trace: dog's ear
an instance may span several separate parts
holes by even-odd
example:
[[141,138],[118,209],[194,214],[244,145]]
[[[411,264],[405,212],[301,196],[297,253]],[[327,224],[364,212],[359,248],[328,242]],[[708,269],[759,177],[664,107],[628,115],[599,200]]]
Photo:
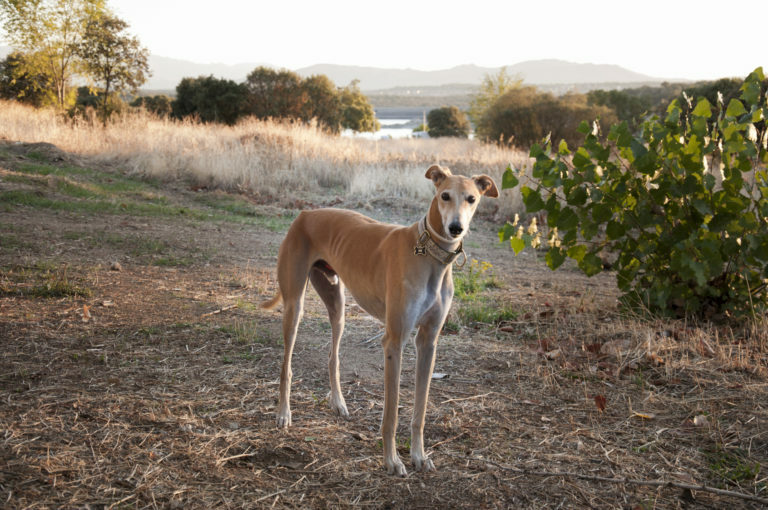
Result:
[[446,177],[452,175],[448,168],[444,168],[438,165],[432,165],[427,171],[425,175],[426,178],[431,179],[436,187],[439,187]]
[[484,174],[473,176],[472,178],[480,192],[484,195],[491,198],[495,198],[499,196],[498,190],[495,183],[492,178]]

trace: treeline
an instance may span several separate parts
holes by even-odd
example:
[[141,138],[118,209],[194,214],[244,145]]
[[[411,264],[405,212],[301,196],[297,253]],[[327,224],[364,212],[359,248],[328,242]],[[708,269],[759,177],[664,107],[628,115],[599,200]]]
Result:
[[[16,50],[0,62],[0,98],[18,101],[38,107],[53,106],[74,116],[96,111],[104,124],[113,114],[126,111],[129,107],[126,102],[149,77],[148,50],[127,32],[128,25],[109,11],[106,0],[0,0],[0,20],[8,41]],[[317,122],[326,131],[337,133],[346,128],[358,131],[376,131],[378,127],[373,108],[354,82],[340,89],[323,74],[303,79],[291,71],[258,67],[241,83],[209,76],[183,79],[177,87],[175,100],[165,96],[139,97],[129,104],[133,107],[141,107],[162,116],[169,115],[179,118],[194,118],[200,121],[232,124],[244,116]],[[71,86],[75,79],[88,79],[89,86]]]
[[104,0],[0,0],[0,19],[8,41],[17,51],[7,56],[0,64],[0,97],[19,100],[37,106],[54,105],[61,109],[72,108],[76,103],[77,90],[70,85],[74,78],[86,79],[103,93],[93,95],[105,123],[110,113],[110,97],[116,94],[134,91],[145,82],[149,73],[148,50],[142,47],[137,39],[127,32],[128,24],[109,10]]
[[314,121],[328,132],[337,133],[344,129],[351,129],[355,131],[376,131],[378,127],[373,107],[359,89],[356,81],[343,88],[337,87],[325,74],[303,78],[291,71],[259,67],[252,71],[243,83],[211,76],[194,78],[184,78],[176,88],[176,98],[172,101],[166,96],[139,97],[132,105],[142,106],[157,114],[170,114],[178,118],[194,117],[203,122],[218,122],[232,125],[242,117],[251,116],[262,119],[291,119],[306,122]]
[[487,142],[526,148],[549,135],[554,142],[564,140],[570,145],[577,145],[584,140],[577,128],[581,122],[597,120],[599,125],[607,127],[624,120],[632,131],[637,130],[645,120],[654,115],[663,116],[671,102],[677,98],[683,106],[689,106],[692,98],[705,98],[716,107],[726,105],[740,94],[739,89],[743,80],[726,78],[713,81],[703,81],[692,84],[664,83],[657,87],[648,86],[619,90],[595,90],[584,94],[572,92],[558,97],[530,86],[523,86],[522,81],[510,78],[502,68],[499,74],[486,76],[480,91],[472,100],[468,113],[474,124],[476,137]]

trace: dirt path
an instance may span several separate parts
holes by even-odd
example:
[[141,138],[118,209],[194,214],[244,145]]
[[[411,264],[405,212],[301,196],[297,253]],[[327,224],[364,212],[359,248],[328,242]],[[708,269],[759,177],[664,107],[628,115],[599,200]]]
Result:
[[[714,327],[639,320],[619,315],[611,275],[588,279],[570,270],[551,273],[537,256],[526,253],[517,258],[498,243],[492,218],[480,218],[467,243],[470,258],[491,263],[492,269],[458,272],[457,278],[481,283],[480,291],[458,296],[440,343],[435,371],[446,376],[433,381],[424,439],[439,471],[395,480],[383,471],[378,430],[382,407],[382,359],[378,337],[382,327],[350,301],[342,350],[342,384],[351,414],[349,422],[334,416],[326,405],[329,326],[320,300],[310,291],[294,358],[294,426],[286,432],[274,427],[281,345],[279,313],[263,312],[254,305],[273,293],[276,250],[295,209],[211,191],[192,191],[178,184],[147,183],[108,169],[93,169],[49,147],[0,147],[0,498],[8,508],[263,508],[543,508],[664,508],[761,507],[757,502],[697,490],[592,481],[563,476],[525,476],[499,466],[548,472],[569,471],[585,475],[711,485],[755,497],[767,498],[764,467],[768,461],[766,352]],[[400,224],[417,220],[422,209],[412,204],[344,202],[334,197],[318,197],[304,207],[335,204]],[[405,351],[399,432],[400,455],[407,459],[414,351],[410,344]]]

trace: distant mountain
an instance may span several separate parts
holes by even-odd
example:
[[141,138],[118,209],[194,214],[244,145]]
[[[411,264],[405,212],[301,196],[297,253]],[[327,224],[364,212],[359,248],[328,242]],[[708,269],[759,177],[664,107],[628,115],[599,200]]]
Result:
[[[474,65],[463,65],[444,70],[428,71],[409,69],[389,69],[372,67],[320,64],[295,70],[298,74],[304,77],[322,73],[340,86],[344,86],[357,79],[363,91],[378,91],[395,88],[430,87],[452,84],[478,86],[487,74],[497,74],[500,68],[481,67]],[[507,66],[507,73],[511,76],[518,76],[529,84],[550,86],[610,83],[614,84],[631,83],[659,83],[664,80],[634,72],[616,65],[577,63],[551,59],[524,62]],[[182,78],[212,75],[241,82],[256,67],[269,64],[245,63],[232,65],[218,64],[201,64],[183,60],[151,55],[149,61],[152,75],[142,88],[153,90],[173,90]],[[4,58],[10,51],[9,47],[0,47],[0,58]]]
[[[379,90],[400,87],[408,87],[431,86],[449,84],[468,84],[479,85],[487,74],[497,74],[500,68],[491,68],[472,65],[464,65],[445,70],[431,71],[422,71],[410,69],[388,69],[322,64],[296,70],[299,75],[325,74],[339,85],[346,85],[354,79],[361,81],[359,85],[362,90]],[[558,60],[538,60],[524,62],[507,66],[506,71],[511,76],[518,76],[529,84],[573,84],[610,82],[615,83],[659,82],[663,80],[631,71],[616,65],[581,64]]]
[[152,75],[142,88],[149,89],[175,89],[183,77],[194,77],[211,75],[240,82],[245,80],[246,76],[255,68],[267,64],[245,63],[230,65],[217,63],[209,64],[201,64],[183,60],[150,55],[149,62]]

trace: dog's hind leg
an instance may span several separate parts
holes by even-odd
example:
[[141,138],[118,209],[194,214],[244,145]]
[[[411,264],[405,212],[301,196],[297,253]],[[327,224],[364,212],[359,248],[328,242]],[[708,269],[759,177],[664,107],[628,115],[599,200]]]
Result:
[[[343,333],[345,320],[344,313],[345,302],[344,285],[335,273],[326,266],[320,267],[316,264],[310,273],[310,280],[326,307],[328,312],[332,333],[332,341],[328,364],[330,384],[330,395],[329,404],[333,410],[343,417],[348,418],[349,414],[340,386],[339,362],[339,350],[340,340]],[[318,264],[324,264],[321,260]]]

